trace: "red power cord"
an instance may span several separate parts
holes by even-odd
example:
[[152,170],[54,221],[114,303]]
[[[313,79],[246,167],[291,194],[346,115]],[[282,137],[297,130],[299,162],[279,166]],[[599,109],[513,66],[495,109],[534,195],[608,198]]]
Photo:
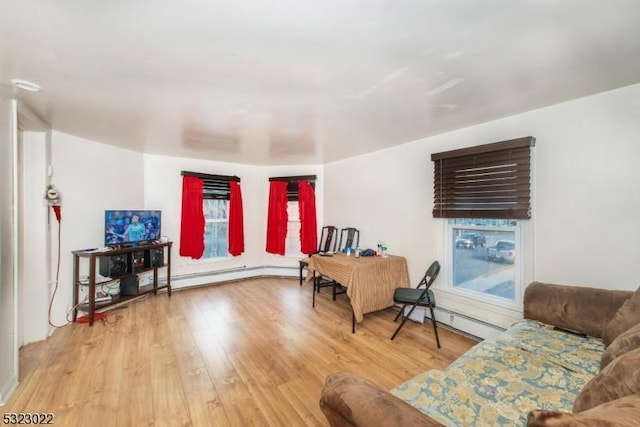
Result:
[[59,224],[61,221],[61,206],[59,205],[53,205],[52,207],[55,214],[56,218]]
[[51,326],[57,328],[61,327],[66,325],[56,325],[52,322],[51,318],[51,314],[53,302],[58,288],[60,268],[61,237],[61,205],[53,205],[52,207],[59,225],[58,226],[57,251],[57,266],[56,271],[55,286],[50,300],[48,314],[48,321]]

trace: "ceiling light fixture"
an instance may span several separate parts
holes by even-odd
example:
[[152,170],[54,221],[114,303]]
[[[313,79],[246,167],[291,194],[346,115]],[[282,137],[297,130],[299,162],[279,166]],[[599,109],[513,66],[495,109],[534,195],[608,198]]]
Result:
[[11,79],[10,82],[16,87],[23,90],[31,92],[39,92],[43,89],[39,85],[29,81],[21,79]]

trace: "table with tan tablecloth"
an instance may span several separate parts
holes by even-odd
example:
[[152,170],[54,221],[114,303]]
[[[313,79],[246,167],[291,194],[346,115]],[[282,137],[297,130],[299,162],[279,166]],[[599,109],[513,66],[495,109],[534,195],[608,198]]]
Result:
[[396,287],[409,287],[409,277],[407,263],[405,257],[390,255],[383,257],[362,257],[348,256],[342,253],[337,253],[332,256],[313,255],[310,259],[308,269],[307,280],[311,280],[314,271],[324,276],[331,278],[347,288],[346,292],[350,300],[355,319],[358,323],[362,322],[364,314],[384,309],[393,305],[393,295]]

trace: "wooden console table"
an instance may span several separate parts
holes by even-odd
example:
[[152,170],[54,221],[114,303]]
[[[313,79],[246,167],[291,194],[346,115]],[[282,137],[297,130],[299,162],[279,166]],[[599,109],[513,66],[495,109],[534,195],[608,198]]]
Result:
[[[78,311],[87,312],[89,326],[93,325],[96,311],[140,296],[151,292],[156,293],[160,289],[166,288],[170,298],[171,295],[171,250],[172,242],[147,244],[108,250],[80,250],[72,251],[74,260],[73,275],[73,322],[77,320]],[[133,283],[138,284],[137,275],[151,272],[153,275],[153,283],[129,289],[126,295],[112,294],[108,301],[96,301],[96,292],[101,288],[117,285],[118,281],[134,278]],[[158,272],[160,268],[166,268],[166,283],[159,284]],[[86,301],[80,301],[80,290],[83,286],[88,293]],[[97,271],[102,276],[109,276],[107,280],[96,282]],[[81,280],[81,270],[86,274]]]

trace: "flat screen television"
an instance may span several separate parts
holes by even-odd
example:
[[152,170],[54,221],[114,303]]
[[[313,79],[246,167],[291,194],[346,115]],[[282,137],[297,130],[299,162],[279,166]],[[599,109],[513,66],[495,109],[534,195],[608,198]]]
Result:
[[105,210],[105,246],[132,245],[151,242],[160,238],[161,232],[161,210]]

